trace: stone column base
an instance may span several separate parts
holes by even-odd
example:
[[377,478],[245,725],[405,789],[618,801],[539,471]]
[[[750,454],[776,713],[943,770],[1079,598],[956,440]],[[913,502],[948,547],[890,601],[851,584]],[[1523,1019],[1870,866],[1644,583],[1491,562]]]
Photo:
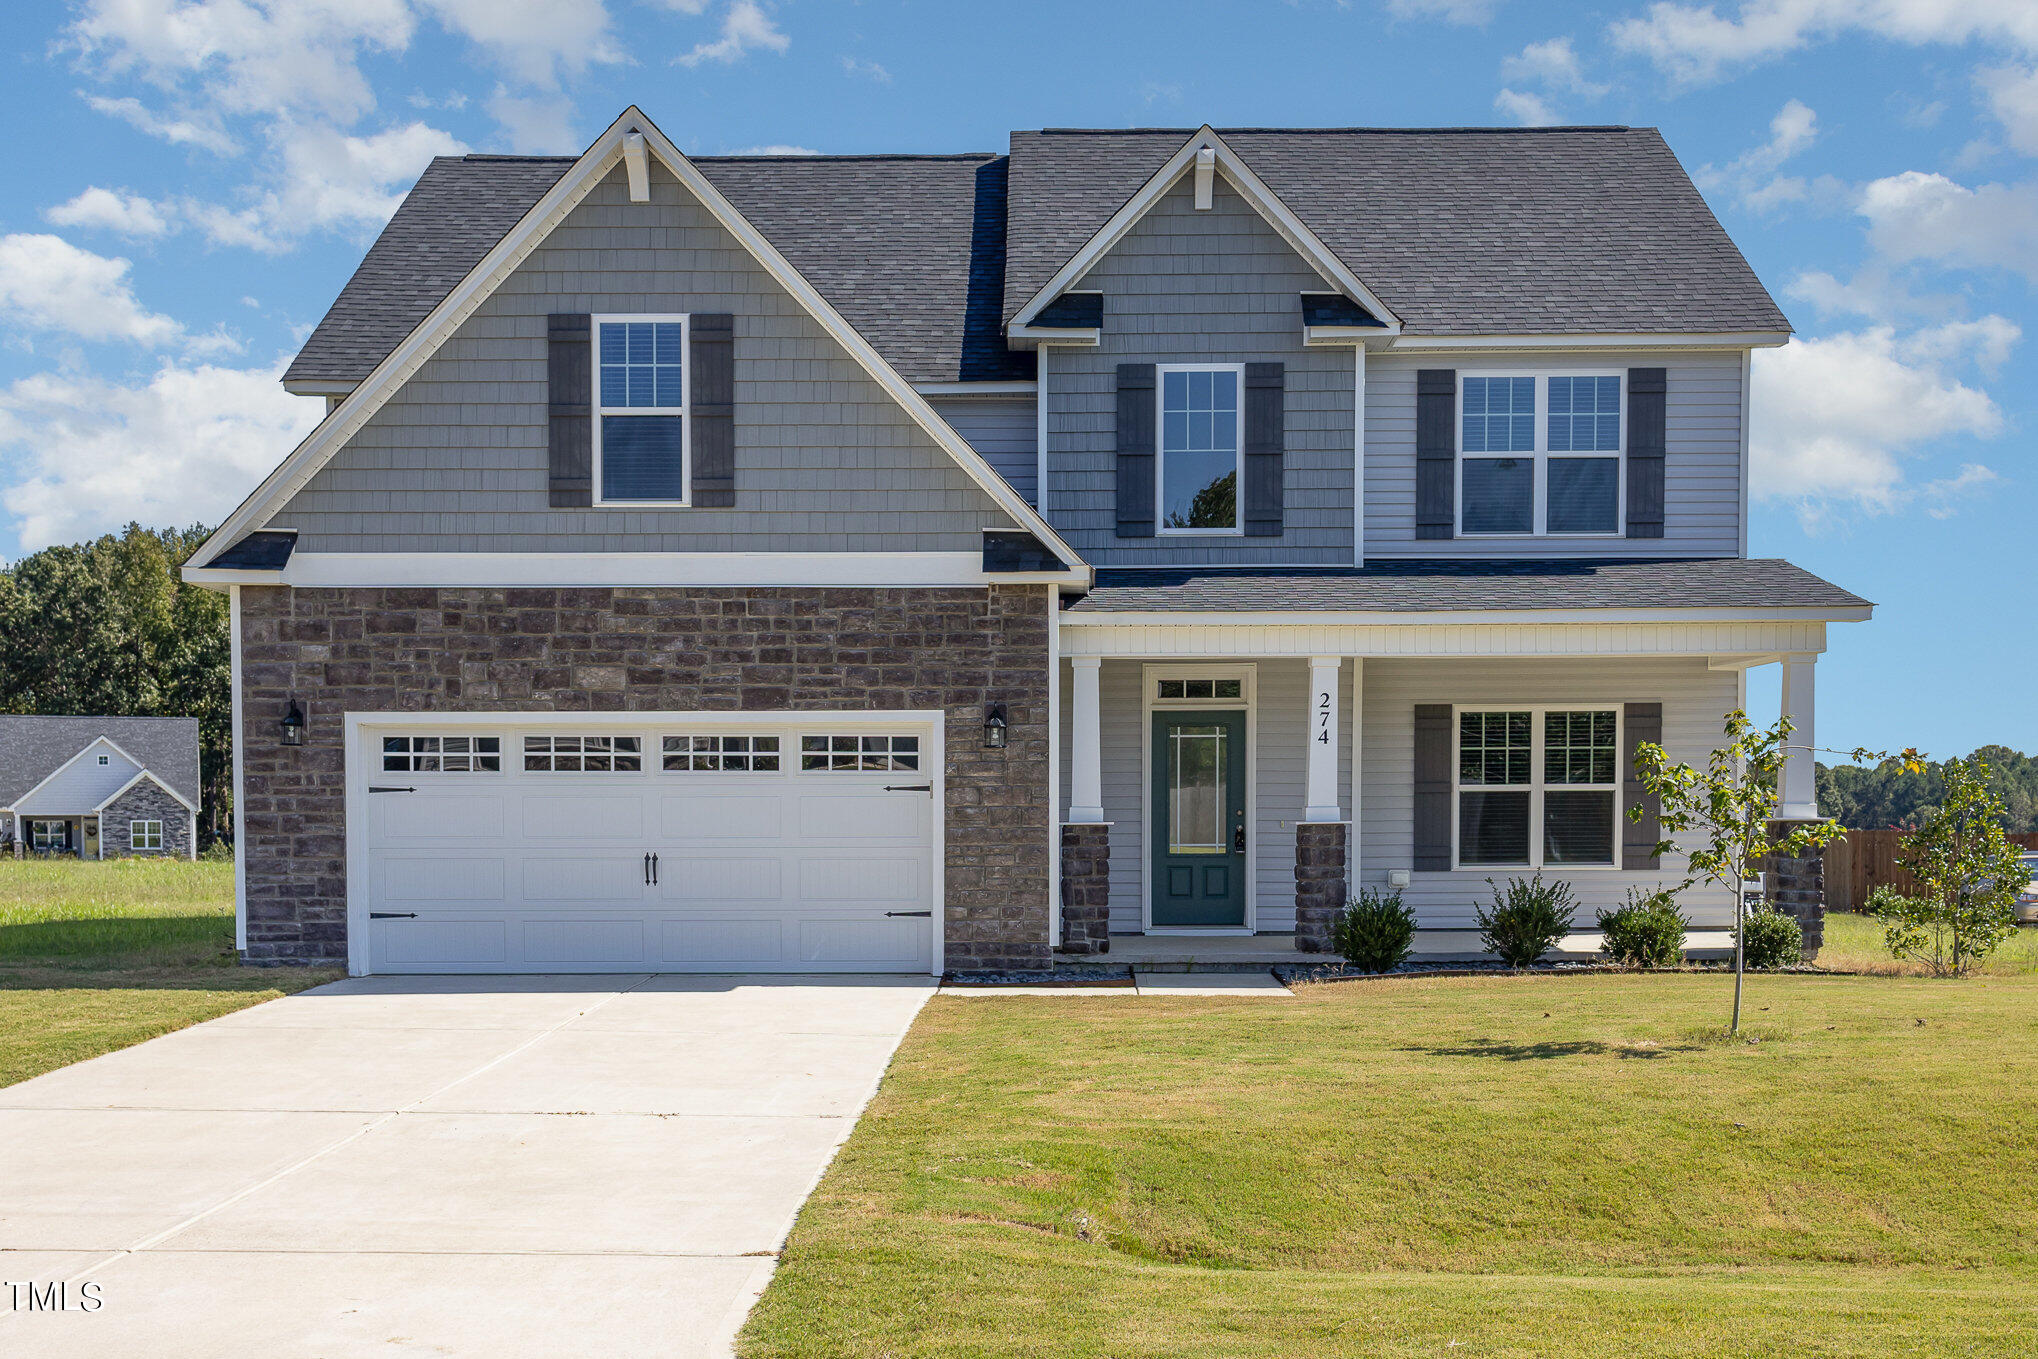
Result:
[[[1825,906],[1823,878],[1823,850],[1814,848],[1805,858],[1776,857],[1766,863],[1763,878],[1766,899],[1771,906],[1796,920],[1802,929],[1805,961],[1813,961],[1822,947]],[[1780,839],[1800,825],[1821,824],[1815,821],[1777,820],[1769,823],[1769,836]]]
[[1105,824],[1071,824],[1061,827],[1061,896],[1062,936],[1059,952],[1070,955],[1096,955],[1109,953],[1109,826]]
[[1349,825],[1338,823],[1303,823],[1297,824],[1295,945],[1298,951],[1313,953],[1332,952],[1331,933],[1333,921],[1347,903],[1347,846]]

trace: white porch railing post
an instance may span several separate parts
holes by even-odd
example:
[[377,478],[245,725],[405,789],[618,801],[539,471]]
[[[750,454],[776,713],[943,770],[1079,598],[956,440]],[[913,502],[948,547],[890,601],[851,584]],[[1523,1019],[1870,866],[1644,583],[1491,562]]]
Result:
[[1781,774],[1779,817],[1786,819],[1816,819],[1818,815],[1815,780],[1815,653],[1794,653],[1783,657],[1781,711],[1793,725]]
[[1070,771],[1070,796],[1066,819],[1071,824],[1101,823],[1105,820],[1101,800],[1101,758],[1100,657],[1075,656],[1070,658],[1073,681],[1073,711],[1070,716],[1071,746]]
[[1339,742],[1339,683],[1340,657],[1312,657],[1309,662],[1310,676],[1306,778],[1306,805],[1303,820],[1313,823],[1338,822],[1345,820],[1338,796]]

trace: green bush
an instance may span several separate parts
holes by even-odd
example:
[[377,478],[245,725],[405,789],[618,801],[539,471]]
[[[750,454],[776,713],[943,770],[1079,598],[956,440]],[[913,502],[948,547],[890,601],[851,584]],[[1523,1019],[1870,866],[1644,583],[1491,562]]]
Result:
[[1476,908],[1482,946],[1515,968],[1527,968],[1568,935],[1573,928],[1577,905],[1567,882],[1544,883],[1539,872],[1528,879],[1510,878],[1504,888],[1487,879],[1494,892],[1493,909]]
[[1370,972],[1388,972],[1400,965],[1411,952],[1416,925],[1413,911],[1404,904],[1400,890],[1381,892],[1370,888],[1361,891],[1357,898],[1349,901],[1332,923],[1332,947],[1354,966]]
[[198,853],[198,860],[206,862],[233,862],[234,852],[231,845],[222,840],[215,839]]
[[1601,910],[1596,913],[1597,924],[1604,934],[1602,952],[1627,967],[1672,967],[1682,962],[1688,921],[1678,911],[1673,893],[1664,889],[1649,891],[1631,887],[1623,905],[1612,911]]
[[1765,905],[1757,908],[1747,915],[1744,922],[1744,963],[1749,968],[1776,968],[1795,965],[1802,961],[1803,945],[1802,929],[1794,918]]

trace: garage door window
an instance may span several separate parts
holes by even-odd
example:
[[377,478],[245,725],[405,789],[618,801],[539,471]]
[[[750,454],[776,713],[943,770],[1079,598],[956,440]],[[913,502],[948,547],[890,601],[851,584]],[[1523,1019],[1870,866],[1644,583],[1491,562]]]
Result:
[[501,737],[482,737],[427,735],[384,737],[382,743],[382,769],[387,772],[441,772],[452,773],[497,772],[501,769]]
[[531,772],[616,773],[641,771],[641,736],[528,736],[523,739],[524,769]]
[[735,772],[776,772],[780,768],[779,740],[777,736],[705,736],[669,736],[662,738],[663,769],[670,771]]
[[920,768],[919,738],[914,736],[817,735],[801,737],[801,769],[808,771],[890,770],[911,771]]

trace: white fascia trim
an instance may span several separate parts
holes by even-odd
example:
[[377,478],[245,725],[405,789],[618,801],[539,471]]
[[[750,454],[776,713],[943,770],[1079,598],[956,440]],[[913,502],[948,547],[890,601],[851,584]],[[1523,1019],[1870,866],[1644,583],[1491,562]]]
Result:
[[1039,384],[1032,380],[1011,380],[1005,381],[915,383],[915,390],[926,397],[1006,397],[1035,395]]
[[1233,186],[1278,233],[1327,280],[1387,324],[1380,335],[1397,335],[1402,323],[1396,314],[1376,295],[1300,220],[1207,123],[1185,141],[1181,148],[1020,308],[1007,330],[1016,339],[1042,308],[1080,279],[1193,166],[1198,151],[1207,146],[1216,152],[1216,166]]
[[90,810],[91,814],[103,814],[105,809],[136,786],[145,780],[152,783],[169,795],[189,812],[195,815],[198,809],[194,804],[145,768],[140,768],[135,776],[114,793]]
[[1873,605],[1854,608],[1671,609],[1474,610],[1409,612],[1376,611],[1186,612],[1171,611],[1062,613],[1060,620],[1063,627],[1162,626],[1226,626],[1271,627],[1419,625],[1473,625],[1686,624],[1867,621],[1872,615]]
[[1049,344],[1088,348],[1100,347],[1101,341],[1101,327],[1037,327],[1015,323],[1007,329],[1008,341],[1014,344],[1035,346]]
[[[95,738],[52,770],[28,790],[17,798],[14,805],[18,807],[28,804],[37,792],[84,757],[103,745],[142,771],[146,772],[146,765],[127,752],[108,737],[102,735]],[[61,813],[32,812],[28,815],[57,815]]]
[[753,257],[776,279],[1004,512],[1079,573],[1090,571],[1079,555],[1003,480],[765,237],[719,192],[637,106],[631,105],[595,141],[579,160],[369,375],[354,389],[209,537],[192,559],[201,563],[261,524],[332,457],[604,177],[622,157],[625,137],[640,132],[648,149]]
[[[296,553],[274,582],[293,587],[661,587],[792,586],[895,587],[983,586],[1000,583],[1087,582],[1085,572],[985,572],[981,552],[725,553]],[[219,572],[245,585],[248,572]]]
[[1396,352],[1444,352],[1458,350],[1576,350],[1611,349],[1740,350],[1758,347],[1779,347],[1788,341],[1791,331],[1773,332],[1706,333],[1632,333],[1512,335],[1421,335],[1399,334],[1386,347]]
[[334,380],[302,380],[295,382],[285,381],[283,385],[287,393],[294,395],[324,397],[343,397],[353,391],[358,384],[350,381]]
[[1391,333],[1379,327],[1328,325],[1315,326],[1305,325],[1303,329],[1303,342],[1305,347],[1342,347],[1370,342],[1383,349],[1391,340]]

